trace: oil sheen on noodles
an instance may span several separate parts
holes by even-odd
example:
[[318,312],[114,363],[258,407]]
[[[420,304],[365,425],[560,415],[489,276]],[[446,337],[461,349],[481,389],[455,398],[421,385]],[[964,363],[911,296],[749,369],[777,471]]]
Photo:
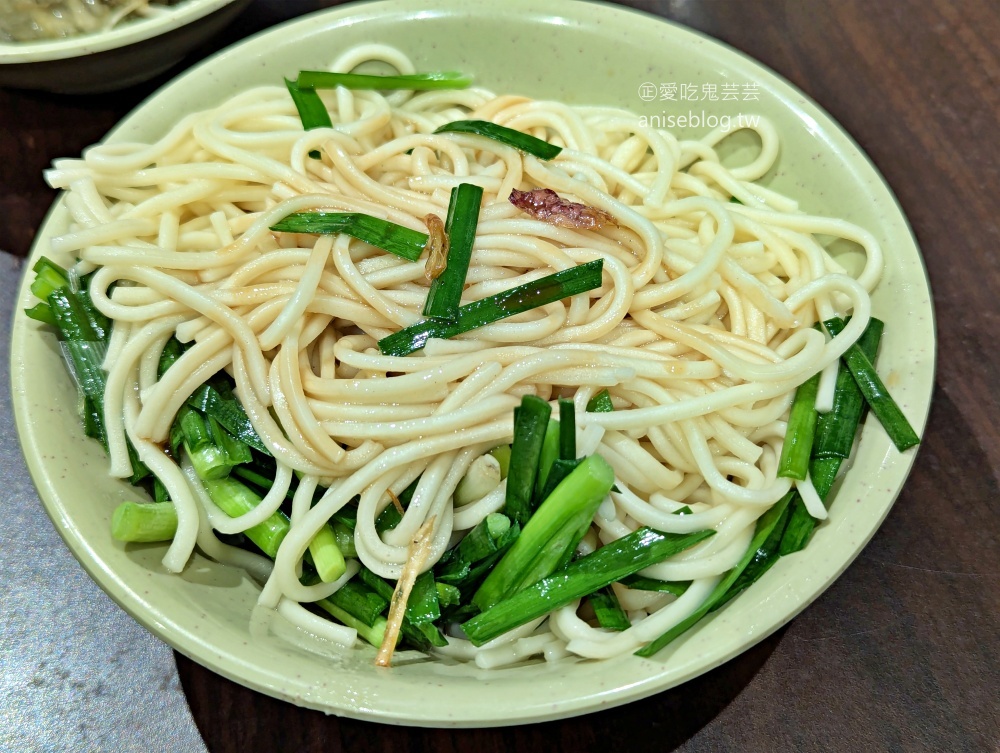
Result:
[[[787,492],[792,482],[775,474],[788,410],[795,386],[837,360],[871,317],[869,294],[883,270],[880,248],[868,231],[843,221],[808,215],[757,182],[778,159],[780,135],[764,117],[754,126],[762,147],[750,164],[722,166],[715,147],[729,134],[719,129],[696,141],[680,141],[623,110],[496,95],[480,88],[422,93],[324,92],[334,128],[304,131],[286,89],[278,85],[245,91],[213,110],[187,115],[156,143],[94,146],[81,159],[57,161],[47,180],[65,193],[73,229],[53,241],[53,252],[78,256],[83,271],[93,270],[92,299],[116,323],[106,363],[109,374],[105,407],[113,475],[130,475],[125,436],[167,488],[179,511],[179,529],[163,561],[169,571],[183,570],[195,546],[216,560],[244,566],[263,583],[259,603],[323,638],[351,646],[355,631],[314,616],[300,604],[327,596],[358,570],[353,563],[340,582],[303,586],[296,575],[308,543],[330,515],[360,496],[356,541],[360,562],[386,578],[398,578],[413,534],[426,520],[435,520],[429,567],[455,538],[504,504],[503,485],[473,503],[454,507],[452,493],[475,459],[512,436],[512,410],[524,394],[576,400],[579,454],[599,453],[613,466],[618,489],[604,502],[581,546],[589,550],[644,525],[680,533],[713,527],[717,535],[644,573],[661,579],[694,581],[684,596],[620,591],[634,626],[616,634],[590,626],[570,605],[478,649],[456,636],[439,653],[491,667],[536,655],[604,658],[634,650],[688,616],[745,551],[758,517]],[[423,263],[411,263],[349,238],[271,233],[268,227],[292,212],[317,209],[364,212],[422,231],[426,214],[446,215],[450,189],[462,181],[483,186],[484,200],[463,302],[469,302],[577,264],[603,258],[603,287],[396,358],[380,355],[377,340],[418,321],[427,290]],[[258,508],[240,518],[228,519],[163,449],[173,417],[187,396],[220,368],[234,376],[240,401],[279,464],[275,486]],[[618,226],[595,232],[558,227],[529,218],[507,201],[511,190],[542,187],[610,213]],[[221,543],[213,533],[242,531],[278,509],[294,471],[302,478],[291,511],[292,528],[273,563]],[[437,126],[458,119],[487,119],[565,147],[548,163],[475,135],[432,133]],[[331,68],[343,72],[374,58],[412,74],[413,64],[396,49],[371,45],[346,52]],[[863,271],[852,277],[816,242],[816,233],[851,240],[867,253]],[[375,517],[418,476],[420,483],[398,528],[379,536]],[[158,381],[158,353],[173,334],[194,346]],[[820,318],[851,312],[845,333],[830,341],[812,326]],[[614,413],[584,413],[589,398],[606,387],[614,400]],[[329,487],[320,502],[309,507],[315,486]],[[670,514],[687,504],[693,515]]]

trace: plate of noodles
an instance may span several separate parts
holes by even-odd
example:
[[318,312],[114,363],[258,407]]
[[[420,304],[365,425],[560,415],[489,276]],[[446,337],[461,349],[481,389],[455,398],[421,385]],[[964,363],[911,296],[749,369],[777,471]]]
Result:
[[[528,0],[423,3],[391,0],[339,8],[285,24],[225,50],[164,87],[82,157],[57,160],[46,179],[64,191],[40,231],[33,254],[75,269],[90,305],[113,322],[102,345],[57,342],[50,327],[23,314],[39,302],[23,282],[12,341],[12,380],[18,429],[41,500],[70,549],[102,588],[151,632],[213,671],[264,693],[324,712],[391,723],[432,726],[498,726],[566,717],[637,700],[687,681],[746,650],[793,618],[838,577],[880,526],[904,483],[916,450],[898,451],[882,425],[869,416],[823,507],[812,482],[778,473],[794,393],[807,380],[829,398],[839,363],[874,316],[886,324],[875,366],[918,433],[929,412],[935,345],[931,297],[919,250],[892,192],[860,149],[827,114],[777,75],[716,41],[635,12],[597,4]],[[248,421],[255,476],[234,459],[223,476],[201,475],[190,435],[175,427],[209,389]],[[428,572],[444,621],[412,641],[404,628],[427,627],[414,610],[362,622],[331,619],[312,604],[333,603],[357,581],[411,606]],[[736,598],[700,619],[736,567],[792,518],[794,505],[819,518],[805,548],[782,557]],[[121,544],[110,533],[120,503],[150,499],[127,480],[142,462],[172,517],[170,540]],[[522,533],[500,547],[469,605],[448,585],[460,547],[497,515]],[[306,70],[373,75],[443,73],[418,91],[390,87],[325,89],[298,75]],[[102,406],[83,379],[83,412],[101,422],[107,447],[84,435],[77,387],[63,365],[83,353],[105,365]],[[543,411],[536,447],[558,447],[559,458],[535,473],[563,478],[552,490],[524,472],[518,430]],[[596,567],[641,537],[686,543],[611,577]],[[530,591],[539,599],[567,593],[493,638],[483,620]],[[557,501],[559,490],[599,488],[581,526]],[[405,258],[392,244],[433,250],[443,227],[450,242],[446,265]],[[258,491],[253,503],[237,511],[215,494],[229,479]],[[251,533],[281,514],[286,525],[267,559]],[[380,618],[380,635],[404,634],[390,662],[364,639]],[[321,538],[329,528],[345,562],[327,572]],[[608,600],[558,589],[585,573]],[[848,314],[843,332],[830,336],[814,324]],[[625,624],[609,628],[601,610],[609,600]],[[199,427],[239,434],[205,415]],[[550,408],[562,429],[547,443]],[[515,551],[540,570],[515,569]],[[552,559],[553,542],[566,539],[570,549]],[[306,117],[318,102],[321,123]]]

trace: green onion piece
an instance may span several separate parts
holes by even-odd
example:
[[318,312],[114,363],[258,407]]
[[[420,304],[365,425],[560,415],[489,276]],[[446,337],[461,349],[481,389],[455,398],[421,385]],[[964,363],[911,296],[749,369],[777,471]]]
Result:
[[768,536],[754,554],[747,566],[724,595],[709,610],[714,612],[755,582],[781,558],[780,547],[790,516],[795,504],[799,501],[799,495],[795,493],[795,498],[787,505]]
[[796,495],[789,507],[789,517],[779,545],[778,554],[784,556],[800,551],[805,547],[817,523],[816,519],[811,516],[800,496]]
[[576,445],[575,410],[573,401],[568,399],[559,399],[558,403],[560,416],[559,421],[559,458],[565,460],[575,460],[577,452]]
[[722,598],[754,557],[757,551],[766,540],[782,518],[795,493],[789,492],[758,519],[753,537],[747,551],[742,559],[717,585],[698,609],[690,616],[635,653],[640,656],[651,657],[676,638],[685,632],[707,614],[718,600]]
[[230,469],[238,465],[252,462],[253,458],[249,448],[246,444],[230,434],[213,416],[209,415],[207,421],[212,433],[213,441],[217,446],[222,448],[225,453]]
[[345,234],[394,254],[410,261],[416,261],[422,254],[428,239],[427,234],[378,218],[360,213],[310,212],[302,212],[289,215],[271,227],[272,231],[320,234]]
[[499,514],[491,514],[471,531],[435,568],[435,576],[439,586],[447,584],[458,588],[461,595],[458,611],[452,609],[448,619],[457,619],[456,614],[465,610],[470,616],[478,611],[473,607],[460,606],[467,604],[483,580],[492,569],[494,565],[509,549],[520,534],[520,525],[508,523],[505,531],[501,522],[490,519],[495,515],[500,515],[505,521],[509,519]]
[[[395,504],[390,504],[381,512],[376,520],[376,530],[380,534],[397,526],[402,519],[403,515],[396,507]],[[418,477],[397,496],[397,498],[404,511],[412,497],[417,487],[419,481]]]
[[482,120],[464,120],[453,122],[443,125],[436,129],[434,133],[462,133],[480,135],[499,142],[541,159],[548,160],[554,159],[562,150],[562,148],[522,132]]
[[608,585],[613,582],[659,562],[711,536],[715,531],[708,530],[690,534],[670,534],[643,527],[598,549],[594,552],[571,563],[565,569],[547,576],[494,605],[462,624],[462,629],[473,644],[478,646],[514,628]]
[[510,519],[502,513],[491,513],[481,521],[455,546],[448,550],[434,568],[435,578],[439,583],[458,584],[466,579],[473,565],[498,552],[507,540],[512,527]]
[[335,535],[338,548],[345,558],[358,558],[353,532],[346,524],[339,520],[331,520],[330,525]]
[[[818,521],[808,511],[800,496],[797,495],[791,506],[791,513],[779,547],[780,554],[784,556],[799,551],[805,547]],[[810,479],[820,498],[828,508],[830,504],[828,496],[844,459],[837,457],[827,458],[814,458],[810,464]]]
[[486,578],[472,599],[473,604],[481,610],[485,610],[554,572],[570,556],[589,526],[598,507],[608,493],[614,481],[614,471],[604,459],[596,454],[586,458],[542,503],[527,522],[515,542]]
[[828,496],[843,462],[843,458],[835,457],[828,458],[814,458],[810,464],[810,479],[819,497],[829,508]]
[[326,107],[313,87],[303,86],[292,80],[285,78],[285,83],[297,110],[305,130],[310,130],[315,128],[332,127],[332,122]]
[[559,421],[550,418],[546,428],[538,462],[532,501],[532,509],[538,506],[545,497],[543,493],[553,465],[559,457],[560,430]]
[[[848,349],[843,358],[872,411],[898,450],[902,452],[919,443],[920,439],[879,377],[872,363],[855,343]],[[843,330],[844,324],[840,319],[832,319],[823,323],[834,338]]]
[[[88,321],[96,334],[99,340],[106,342],[110,339],[112,325],[110,320],[93,304],[87,284],[83,284],[75,293],[78,300]],[[90,279],[88,275],[83,282]]]
[[438,581],[434,581],[438,592],[438,600],[441,607],[443,608],[460,605],[461,600],[461,592],[458,587]]
[[[404,638],[417,649],[427,650],[432,646],[442,646],[447,644],[446,640],[434,624],[430,623],[415,626],[410,618],[410,608],[408,602],[406,614],[403,620],[401,631]],[[362,567],[359,572],[358,577],[367,585],[391,602],[394,586],[366,568]]]
[[[327,598],[330,602],[367,626],[374,626],[389,604],[389,600],[366,584],[357,578],[352,578]],[[316,578],[312,578],[306,585],[312,585]]]
[[449,569],[461,569],[455,565],[461,563],[467,564],[478,561],[495,552],[497,548],[497,544],[511,528],[511,521],[507,516],[501,513],[490,513],[482,520],[455,546],[448,550],[438,563],[435,569],[438,580],[449,582],[442,570]]
[[431,282],[423,311],[423,316],[450,321],[455,320],[459,308],[474,244],[483,192],[480,186],[462,182],[452,190],[445,226],[448,242],[447,262],[444,271]]
[[103,435],[103,417],[99,412],[94,401],[89,398],[84,397],[80,412],[82,416],[84,432],[87,437],[97,439],[103,443],[105,439]]
[[345,558],[338,545],[336,534],[329,524],[325,524],[315,535],[308,548],[317,572],[323,582],[334,582],[346,573],[346,563]]
[[422,348],[431,337],[449,338],[553,302],[600,287],[603,261],[599,259],[588,263],[567,269],[480,300],[461,306],[455,322],[444,322],[436,320],[426,320],[389,335],[378,342],[379,349],[384,355],[404,356]]
[[605,388],[593,396],[588,402],[586,408],[586,412],[613,412],[614,408],[609,391]]
[[808,379],[797,388],[790,411],[789,419],[780,457],[777,475],[783,477],[804,480],[808,472],[808,466],[815,430],[817,415],[815,406],[820,377],[819,372]]
[[[233,518],[238,517],[253,509],[260,504],[262,498],[242,483],[228,476],[220,479],[202,481],[204,486],[213,502],[227,515]],[[276,511],[264,521],[246,530],[244,534],[270,558],[275,558],[278,548],[288,532],[290,525],[288,517],[280,511]]]
[[167,371],[183,354],[187,347],[172,335],[166,342],[161,352],[157,370],[158,378],[162,379]]
[[39,303],[29,308],[25,309],[25,314],[32,319],[56,328],[57,324],[55,317],[47,303]]
[[[845,459],[850,456],[866,403],[859,387],[847,366],[841,362],[837,377],[832,408],[829,412],[820,415],[817,421],[813,452],[814,457],[837,457]],[[884,326],[880,320],[872,318],[856,344],[869,360],[874,363]]]
[[187,404],[201,412],[210,419],[218,422],[236,440],[270,457],[270,452],[258,435],[238,399],[233,395],[228,376],[221,375],[198,387],[187,400]]
[[[213,444],[213,437],[205,419],[200,413],[185,404],[181,406],[175,418],[175,423],[181,440],[189,449],[198,450]],[[172,451],[177,454],[178,447],[171,447]]]
[[[691,581],[664,581],[635,574],[618,581],[623,585],[631,589],[670,593],[676,596],[681,596],[690,585]],[[691,507],[685,505],[676,510],[671,514],[680,515],[692,514]]]
[[[294,81],[285,78],[285,83],[301,120],[304,130],[310,130],[316,128],[332,128],[332,122],[325,105],[319,96],[313,88],[301,86]],[[322,154],[317,150],[311,150],[309,156],[314,159],[320,159]]]
[[435,583],[434,577],[431,571],[426,571],[418,576],[415,582],[406,605],[406,616],[414,626],[420,626],[433,623],[439,619],[441,615],[437,589]]
[[[270,452],[257,434],[238,399],[233,395],[232,380],[228,375],[220,372],[195,390],[186,401],[187,405],[219,423],[230,434],[244,444],[270,457]],[[174,337],[170,337],[161,352],[158,368],[158,375],[161,379],[169,368],[182,356],[187,348]],[[270,488],[270,482],[261,488]]]
[[[554,490],[582,461],[582,459],[567,460],[558,457],[552,464],[546,477],[545,485],[538,497],[540,501],[546,499]],[[613,485],[612,490],[616,490]]]
[[159,542],[172,540],[176,532],[178,521],[176,510],[171,502],[147,503],[124,502],[117,507],[112,515],[111,530],[114,539],[124,542]]
[[358,619],[332,602],[330,598],[315,601],[316,606],[321,608],[345,626],[355,629],[360,637],[371,645],[377,648],[381,646],[387,626],[387,621],[385,617],[378,617],[371,626]]
[[161,503],[170,501],[169,493],[167,489],[160,479],[154,476],[152,481],[154,502]]
[[341,86],[350,89],[381,90],[431,90],[467,88],[472,82],[472,77],[461,73],[452,71],[423,73],[403,75],[376,75],[305,70],[299,72],[296,82],[298,87],[317,89],[335,88]]
[[[265,493],[269,491],[273,485],[274,481],[272,477],[264,475],[257,469],[243,465],[239,465],[232,469],[230,475],[235,476],[264,491]],[[294,487],[290,486],[286,493],[286,499],[291,500],[294,495]]]
[[181,408],[175,421],[176,432],[172,426],[171,437],[172,449],[176,455],[177,447],[173,447],[179,435],[183,438],[184,447],[199,478],[206,480],[214,480],[228,476],[235,466],[252,461],[252,456],[248,447],[233,437],[216,421],[210,417],[205,417],[185,403]]
[[645,577],[638,575],[632,575],[618,581],[623,585],[631,589],[649,591],[670,593],[676,596],[682,596],[690,585],[690,581],[664,581]]
[[522,398],[521,405],[514,411],[514,430],[509,473],[507,481],[504,512],[513,521],[523,526],[532,514],[533,508],[533,494],[541,460],[551,414],[551,408],[547,402],[533,395],[527,395]]
[[592,593],[588,598],[598,623],[602,628],[615,631],[623,631],[631,627],[631,623],[613,590],[608,586]]
[[36,275],[30,286],[31,293],[37,298],[44,301],[56,290],[69,287],[69,275],[67,270],[43,255],[33,266],[32,270]]
[[[104,396],[107,377],[103,367],[107,346],[92,324],[85,305],[68,286],[52,292],[47,301],[54,316],[63,351],[67,356],[80,392],[81,412],[86,435],[99,439],[106,448],[107,442],[103,417]],[[130,440],[125,440],[133,472],[129,480],[133,484],[150,475],[150,471],[140,460]]]
[[68,342],[100,342],[102,338],[94,329],[90,322],[85,309],[79,299],[67,286],[53,291],[47,299],[61,337]]

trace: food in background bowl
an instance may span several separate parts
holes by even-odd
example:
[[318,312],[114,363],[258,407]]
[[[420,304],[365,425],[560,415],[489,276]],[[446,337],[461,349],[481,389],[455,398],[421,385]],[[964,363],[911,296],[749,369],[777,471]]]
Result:
[[0,41],[13,41],[18,42],[57,38],[109,30],[119,23],[133,16],[143,16],[155,14],[160,6],[171,5],[178,0],[161,0],[155,2],[141,0],[0,0]]
[[28,3],[23,0],[0,0],[0,58],[0,87],[35,89],[72,94],[98,93],[119,90],[154,77],[178,62],[191,50],[210,39],[234,19],[251,0],[140,0],[127,4],[108,5],[87,0],[68,0],[57,5]]

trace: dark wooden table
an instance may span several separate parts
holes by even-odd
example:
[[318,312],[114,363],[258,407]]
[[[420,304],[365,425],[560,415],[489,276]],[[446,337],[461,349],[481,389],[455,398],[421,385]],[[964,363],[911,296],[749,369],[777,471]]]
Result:
[[[324,716],[248,691],[177,655],[177,664],[195,719],[212,753],[261,750],[452,751],[626,750],[641,743],[663,751],[996,751],[1000,742],[1000,406],[1000,351],[994,346],[1000,317],[1000,238],[998,230],[1000,87],[1000,5],[985,0],[869,2],[861,0],[651,1],[626,4],[693,27],[744,51],[785,76],[824,106],[864,148],[894,188],[921,244],[933,287],[939,331],[939,361],[933,408],[916,467],[885,525],[843,577],[793,623],[733,661],[679,688],[626,707],[571,720],[501,730],[439,731],[396,728]],[[24,256],[53,195],[40,178],[51,158],[79,153],[170,75],[107,97],[74,98],[0,90],[0,248]],[[287,18],[337,3],[305,0],[258,0],[222,37],[188,61]]]

